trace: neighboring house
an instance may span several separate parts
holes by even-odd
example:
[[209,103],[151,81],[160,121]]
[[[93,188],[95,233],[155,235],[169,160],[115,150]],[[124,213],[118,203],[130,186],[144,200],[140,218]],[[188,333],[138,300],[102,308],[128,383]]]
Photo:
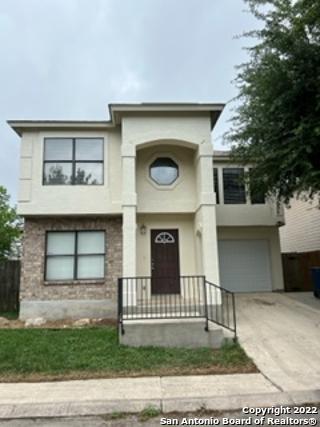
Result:
[[[197,292],[197,278],[205,276],[207,281],[237,292],[283,290],[283,283],[278,226],[283,223],[283,214],[272,201],[258,195],[249,195],[240,180],[245,169],[231,163],[226,152],[213,152],[211,133],[223,108],[222,104],[114,104],[109,107],[111,121],[9,121],[10,125],[21,138],[21,148],[18,211],[25,219],[22,270],[20,315],[22,319],[39,316],[52,319],[71,317],[116,317],[118,278],[129,277],[125,282],[119,282],[123,287],[119,304],[130,307],[136,306],[143,298],[162,307],[162,296],[179,295],[179,303]],[[221,303],[218,295],[211,298],[212,304]]]
[[307,201],[302,199],[293,198],[290,202],[290,207],[285,208],[285,226],[280,228],[281,252],[284,253],[291,253],[295,252],[300,253],[315,251],[320,251],[320,217],[319,200],[316,196],[313,201]]
[[316,196],[313,201],[308,201],[301,198],[293,198],[290,202],[290,207],[285,208],[285,219],[286,225],[280,229],[281,250],[282,252],[285,288],[288,291],[313,291],[314,285],[311,272],[313,267],[320,267],[320,217],[319,200]]

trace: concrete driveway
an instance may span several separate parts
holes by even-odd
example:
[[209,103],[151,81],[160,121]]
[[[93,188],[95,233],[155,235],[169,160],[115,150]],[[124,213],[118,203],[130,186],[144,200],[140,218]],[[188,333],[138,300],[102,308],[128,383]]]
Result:
[[238,332],[239,340],[241,344],[266,378],[270,380],[280,391],[320,390],[320,301],[313,298],[312,294],[305,294],[257,293],[255,294],[237,294],[236,298],[237,306]]

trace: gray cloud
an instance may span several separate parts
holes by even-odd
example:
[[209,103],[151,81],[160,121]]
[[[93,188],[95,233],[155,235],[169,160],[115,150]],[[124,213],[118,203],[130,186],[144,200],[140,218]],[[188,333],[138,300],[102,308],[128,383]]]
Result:
[[[231,82],[235,75],[234,66],[245,60],[245,52],[241,49],[245,42],[234,38],[234,36],[257,25],[254,19],[242,10],[246,9],[242,0],[27,0],[0,0],[0,184],[5,185],[15,201],[16,197],[18,174],[18,139],[6,124],[6,119],[106,119],[108,102],[172,101],[227,102],[235,95],[235,89]],[[221,134],[228,129],[229,107],[227,107],[214,132],[213,137],[217,147],[221,146]]]

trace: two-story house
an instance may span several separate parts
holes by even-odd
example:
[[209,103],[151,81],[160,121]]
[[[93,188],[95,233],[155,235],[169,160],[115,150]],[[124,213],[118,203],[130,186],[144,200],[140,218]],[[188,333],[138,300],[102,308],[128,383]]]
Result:
[[[114,104],[109,107],[110,121],[9,121],[10,125],[21,138],[21,145],[18,211],[25,221],[22,268],[20,316],[23,319],[40,316],[48,319],[91,317],[117,317],[118,277],[131,278],[122,283],[121,304],[128,307],[136,307],[143,298],[162,306],[161,297],[179,295],[178,303],[197,293],[197,279],[204,277],[208,282],[236,292],[260,292],[283,289],[281,260],[278,227],[283,221],[283,213],[273,202],[260,195],[251,195],[241,180],[244,169],[231,163],[226,152],[214,152],[210,134],[223,109],[223,104]],[[221,304],[220,298],[216,296],[210,300],[212,304]]]

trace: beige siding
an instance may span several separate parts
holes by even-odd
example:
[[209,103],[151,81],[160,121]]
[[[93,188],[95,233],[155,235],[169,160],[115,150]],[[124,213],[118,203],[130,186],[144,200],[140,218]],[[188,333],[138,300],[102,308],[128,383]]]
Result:
[[308,202],[295,199],[291,201],[291,207],[285,209],[285,219],[286,225],[280,228],[281,250],[283,253],[294,252],[305,252],[317,250],[320,250],[320,209],[317,207],[318,201]]

